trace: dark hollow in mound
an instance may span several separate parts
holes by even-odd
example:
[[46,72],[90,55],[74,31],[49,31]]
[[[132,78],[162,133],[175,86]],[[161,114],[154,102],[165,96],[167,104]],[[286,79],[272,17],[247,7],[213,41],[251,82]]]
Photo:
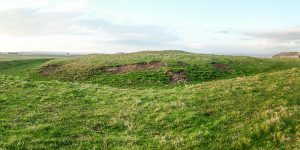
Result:
[[219,70],[226,71],[230,69],[229,65],[225,64],[218,63],[214,63],[211,65],[215,68]]
[[39,72],[41,75],[46,76],[50,75],[52,73],[61,67],[61,65],[54,64],[52,65],[48,65],[42,68]]
[[171,77],[171,81],[174,83],[186,83],[187,81],[187,77],[185,73],[183,72],[170,72],[169,75]]

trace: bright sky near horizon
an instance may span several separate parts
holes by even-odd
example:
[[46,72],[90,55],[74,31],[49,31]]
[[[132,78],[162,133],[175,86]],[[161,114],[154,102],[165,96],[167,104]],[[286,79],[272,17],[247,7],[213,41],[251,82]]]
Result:
[[201,53],[228,54],[271,54],[286,51],[300,51],[300,0],[199,0],[62,0],[0,0],[0,52],[9,51],[63,51],[77,53],[104,53],[129,52],[143,50],[165,50],[169,49],[184,50]]

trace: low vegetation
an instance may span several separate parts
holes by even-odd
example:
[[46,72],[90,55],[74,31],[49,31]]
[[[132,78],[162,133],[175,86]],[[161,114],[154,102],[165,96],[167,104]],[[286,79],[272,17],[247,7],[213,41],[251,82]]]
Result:
[[166,90],[138,90],[130,89],[124,90],[90,84],[66,83],[54,81],[41,82],[9,76],[0,76],[1,93],[0,100],[1,104],[0,147],[9,148],[39,148],[68,148],[72,149],[80,147],[90,149],[94,148],[113,149],[152,149],[156,148],[173,149],[206,148],[218,149],[233,148],[241,149],[246,148],[286,148],[290,149],[299,147],[300,133],[299,106],[300,74],[298,68],[281,72],[227,80],[211,82]]
[[47,62],[52,59],[26,59],[22,60],[13,60],[0,62],[0,73],[3,74],[15,75],[24,76],[29,75],[33,68],[37,67]]
[[75,58],[66,58],[50,60],[46,59],[11,61],[0,62],[0,148],[7,149],[300,149],[300,82],[300,61],[295,59],[263,59],[248,57],[240,57],[201,55],[177,51],[165,52],[147,52],[128,54],[106,55],[94,55]]
[[59,56],[37,56],[39,55],[34,56],[24,55],[8,54],[0,54],[0,62],[6,61],[19,60],[34,59],[46,59],[59,58]]
[[161,52],[143,52],[127,54],[101,55],[94,55],[81,57],[74,59],[65,59],[53,60],[46,64],[37,71],[40,76],[43,77],[65,81],[74,81],[88,83],[94,83],[118,87],[140,88],[151,87],[167,87],[177,85],[179,83],[192,84],[215,80],[234,78],[233,77],[254,75],[258,73],[279,71],[283,69],[287,69],[295,67],[300,67],[300,61],[294,60],[263,59],[250,57],[238,57],[228,56],[206,55],[196,54],[179,51],[163,51]]

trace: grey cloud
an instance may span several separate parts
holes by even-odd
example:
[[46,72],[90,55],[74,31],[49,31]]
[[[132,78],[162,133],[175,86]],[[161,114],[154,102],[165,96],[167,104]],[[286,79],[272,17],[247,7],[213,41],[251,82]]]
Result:
[[117,40],[113,40],[109,43],[116,44],[123,44],[127,45],[127,44],[131,45],[142,46],[165,46],[170,45],[170,46],[174,44],[172,43],[167,42],[169,41],[163,41],[155,39],[141,39],[135,38],[137,39],[130,38],[132,39],[123,39]]
[[214,33],[225,34],[241,34],[241,32],[237,30],[229,29],[227,30],[223,30],[217,31]]
[[143,46],[144,45],[167,45],[173,42],[181,41],[180,37],[175,33],[177,32],[167,27],[158,26],[154,25],[137,25],[119,24],[115,24],[107,20],[100,18],[85,17],[87,16],[81,12],[71,11],[73,12],[47,12],[37,9],[13,9],[11,10],[0,11],[0,34],[4,34],[12,36],[31,37],[37,36],[58,35],[88,36],[94,38],[96,40],[100,40],[96,38],[104,38],[101,40],[108,41],[114,44],[122,44]]
[[123,25],[110,23],[110,22],[105,20],[99,19],[91,19],[87,20],[86,19],[79,21],[81,25],[89,28],[95,30],[100,30],[117,38],[109,42],[112,42],[110,43],[130,44],[141,45],[145,45],[162,44],[168,42],[176,42],[181,41],[181,38],[177,35],[175,31],[169,28],[160,26],[152,25]]
[[279,30],[275,30],[261,31],[245,32],[243,33],[244,35],[253,37],[263,39],[270,40],[278,42],[284,42],[299,41],[300,39],[300,27],[296,28],[288,29]]
[[232,34],[232,32],[230,31],[224,30],[220,30],[222,31],[218,31],[217,33],[226,34]]
[[244,44],[232,45],[222,45],[216,48],[220,49],[224,49],[226,47],[230,47],[227,49],[236,50],[240,50],[242,49],[248,51],[253,51],[255,50],[272,52],[289,51],[299,51],[300,43],[300,25],[299,27],[280,29],[281,30],[276,29],[254,30],[250,31],[234,30],[222,30],[216,33],[238,36],[238,40],[242,43],[244,42]]
[[51,34],[55,34],[65,32],[69,24],[73,22],[72,18],[76,17],[78,13],[70,13],[44,12],[40,12],[40,10],[36,9],[12,9],[14,10],[9,10],[1,11],[0,14],[0,34],[5,34],[15,36],[38,36]]
[[255,31],[247,31],[229,30],[222,30],[215,32],[221,34],[225,34],[238,35],[242,37],[239,39],[246,39],[248,40],[253,38],[260,39],[269,40],[271,41],[282,42],[299,41],[300,39],[300,27],[295,27],[297,28],[292,28],[277,30],[267,30],[261,31],[263,30]]

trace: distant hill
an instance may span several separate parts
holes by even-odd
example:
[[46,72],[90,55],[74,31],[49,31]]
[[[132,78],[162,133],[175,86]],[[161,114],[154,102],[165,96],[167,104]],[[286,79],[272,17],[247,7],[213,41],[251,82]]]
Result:
[[28,56],[71,56],[86,55],[84,54],[71,53],[65,52],[59,52],[43,51],[32,51],[30,52],[1,52],[0,54],[5,55],[13,55]]
[[300,58],[300,52],[282,52],[284,53],[280,53],[278,54],[273,56],[273,58]]
[[38,51],[36,52],[18,52],[19,55],[45,55],[60,56],[69,56],[70,54],[71,53],[61,52],[41,52],[43,51],[39,52]]
[[177,54],[193,54],[193,53],[180,50],[164,50],[160,51],[142,51],[131,53],[132,54],[174,54],[172,55]]

